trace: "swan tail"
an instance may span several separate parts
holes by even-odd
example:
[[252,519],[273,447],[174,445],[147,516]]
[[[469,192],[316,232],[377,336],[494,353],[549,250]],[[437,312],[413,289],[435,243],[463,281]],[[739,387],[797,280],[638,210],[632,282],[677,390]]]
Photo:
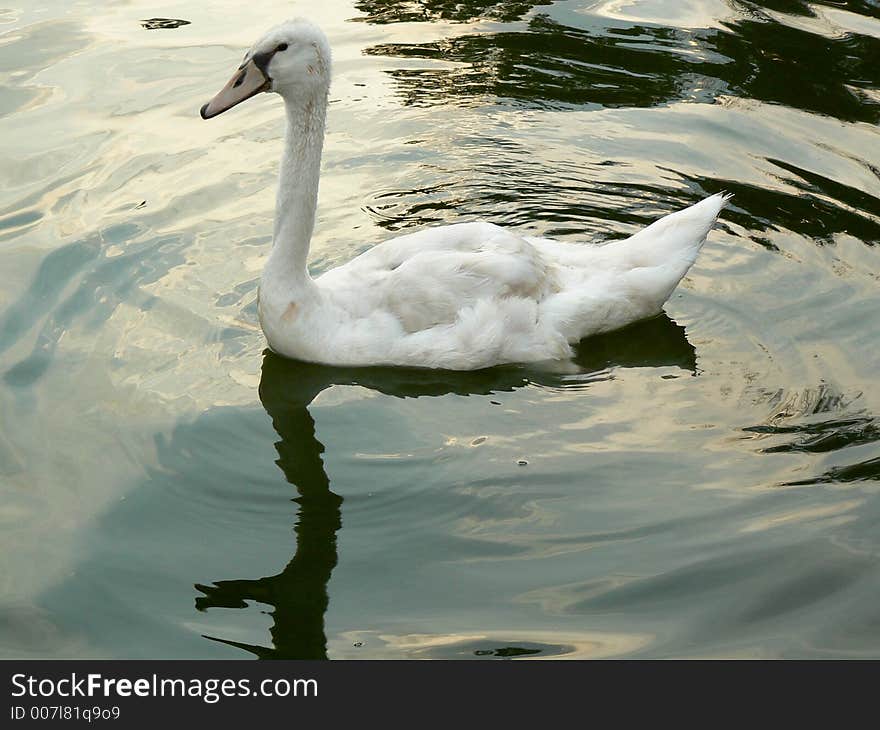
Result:
[[678,284],[694,263],[701,248],[725,204],[732,196],[719,193],[689,207],[663,217],[630,238],[617,243],[621,248],[620,252],[627,265],[624,287],[638,293],[644,307],[658,313]]
[[732,195],[720,193],[711,196],[689,207],[665,216],[656,221],[629,238],[618,243],[632,267],[661,267],[681,271],[680,279],[694,262],[708,234],[715,223],[720,212]]
[[718,193],[687,208],[666,216],[628,238],[592,250],[605,261],[593,259],[593,266],[599,265],[606,273],[588,278],[588,288],[575,290],[554,298],[552,305],[546,307],[549,317],[570,342],[582,337],[621,328],[637,321],[659,314],[675,288],[691,267],[723,207],[731,196]]

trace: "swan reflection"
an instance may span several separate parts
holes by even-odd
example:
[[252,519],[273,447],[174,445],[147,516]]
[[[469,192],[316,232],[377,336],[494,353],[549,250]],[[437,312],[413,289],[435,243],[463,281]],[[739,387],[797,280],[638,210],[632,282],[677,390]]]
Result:
[[[509,367],[464,373],[444,371],[385,368],[334,368],[283,359],[267,351],[264,357],[259,395],[280,439],[274,444],[279,458],[275,461],[297,493],[293,500],[299,507],[294,529],[296,540],[293,556],[280,573],[259,578],[220,580],[210,585],[195,585],[200,594],[195,601],[198,610],[214,608],[247,608],[250,601],[269,607],[271,643],[265,647],[212,636],[206,638],[245,650],[259,658],[326,659],[328,650],[323,620],[329,604],[327,585],[338,561],[337,536],[342,524],[342,497],[333,491],[321,457],[326,447],[317,439],[309,406],[319,393],[334,385],[357,385],[388,396],[405,398],[434,397],[450,394],[486,396],[512,390],[534,383],[565,387],[564,376],[531,368]],[[649,367],[676,366],[693,373],[696,367],[696,352],[686,338],[685,329],[664,315],[617,332],[586,340],[579,345],[574,364],[580,373],[596,372],[611,367]]]

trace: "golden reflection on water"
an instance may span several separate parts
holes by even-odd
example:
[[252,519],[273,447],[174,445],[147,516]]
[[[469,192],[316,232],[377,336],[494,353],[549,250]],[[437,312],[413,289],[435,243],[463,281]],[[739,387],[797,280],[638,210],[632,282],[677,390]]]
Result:
[[649,636],[579,632],[547,632],[503,631],[470,634],[402,635],[353,631],[344,633],[333,648],[335,656],[341,659],[358,659],[369,653],[369,658],[394,659],[464,659],[493,658],[586,660],[625,656],[647,645],[652,640]]

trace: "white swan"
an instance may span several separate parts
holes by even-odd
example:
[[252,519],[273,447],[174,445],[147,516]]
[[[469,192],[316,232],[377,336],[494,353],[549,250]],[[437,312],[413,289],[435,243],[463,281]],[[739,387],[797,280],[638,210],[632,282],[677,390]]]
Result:
[[260,280],[259,319],[271,350],[291,358],[334,365],[392,365],[469,370],[504,364],[568,358],[572,342],[656,315],[694,261],[727,198],[720,193],[659,220],[628,239],[597,246],[567,244],[519,234],[487,222],[463,223],[426,229],[385,242],[315,279],[308,274],[307,259],[315,215],[330,75],[330,48],[324,33],[309,22],[298,18],[275,27],[254,45],[227,86],[200,110],[206,120],[263,91],[277,92],[285,102],[287,126],[278,192],[273,247]]

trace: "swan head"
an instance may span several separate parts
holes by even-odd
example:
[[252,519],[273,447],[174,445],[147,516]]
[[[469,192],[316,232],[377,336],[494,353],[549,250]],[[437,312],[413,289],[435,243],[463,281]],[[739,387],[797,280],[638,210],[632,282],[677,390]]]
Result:
[[209,119],[262,92],[272,92],[280,94],[286,100],[309,99],[318,94],[326,94],[330,80],[330,48],[326,36],[316,25],[304,19],[297,18],[283,23],[269,30],[247,53],[242,63],[225,87],[210,101],[201,108],[202,119]]

